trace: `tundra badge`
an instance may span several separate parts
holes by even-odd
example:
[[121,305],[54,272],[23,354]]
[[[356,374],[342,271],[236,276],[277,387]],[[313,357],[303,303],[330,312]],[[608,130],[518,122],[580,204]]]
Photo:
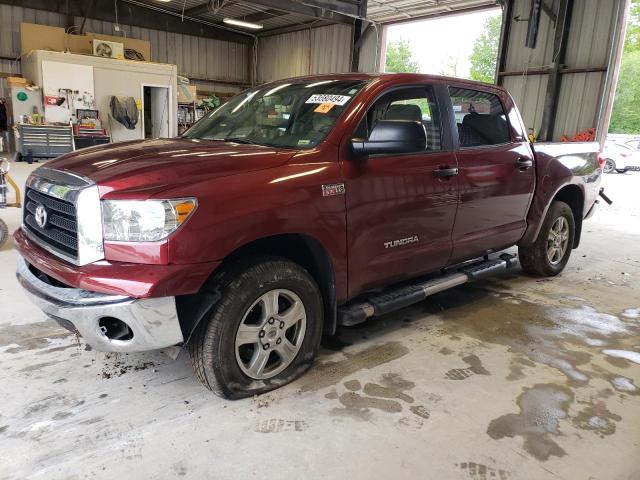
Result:
[[418,236],[416,235],[414,236],[400,239],[386,242],[384,242],[384,245],[385,249],[392,248],[418,242],[419,240]]
[[329,196],[344,195],[346,190],[344,183],[336,183],[332,184],[322,184],[322,193],[324,197]]

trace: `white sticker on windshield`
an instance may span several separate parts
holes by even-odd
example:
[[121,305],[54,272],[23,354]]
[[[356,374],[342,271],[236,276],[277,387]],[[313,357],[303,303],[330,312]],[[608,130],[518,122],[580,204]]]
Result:
[[328,94],[315,94],[310,96],[305,103],[310,104],[324,104],[344,105],[350,100],[351,96]]

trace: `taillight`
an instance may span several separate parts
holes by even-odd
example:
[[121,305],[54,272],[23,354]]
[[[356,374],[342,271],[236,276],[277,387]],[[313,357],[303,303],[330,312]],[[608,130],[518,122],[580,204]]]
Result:
[[600,170],[601,169],[603,169],[605,165],[606,161],[603,156],[601,151],[597,153],[597,158]]

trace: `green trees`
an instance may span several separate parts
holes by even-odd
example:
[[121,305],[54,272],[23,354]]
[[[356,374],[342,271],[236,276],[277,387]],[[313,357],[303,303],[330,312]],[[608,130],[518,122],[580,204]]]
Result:
[[470,71],[470,79],[490,83],[494,83],[501,28],[501,15],[488,17],[484,25],[485,30],[475,41],[473,47],[472,52],[469,58],[471,64]]
[[640,133],[640,49],[634,52],[624,53],[619,77],[609,130],[612,133],[617,133],[636,134]]
[[412,58],[411,48],[408,40],[402,39],[396,42],[392,42],[387,45],[385,67],[385,72],[404,73],[417,73],[419,70],[419,63]]
[[632,0],[620,72],[609,130],[612,133],[640,134],[640,0]]

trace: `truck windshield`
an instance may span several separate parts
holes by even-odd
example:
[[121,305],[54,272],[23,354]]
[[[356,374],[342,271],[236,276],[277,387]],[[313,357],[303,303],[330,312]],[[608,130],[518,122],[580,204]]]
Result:
[[358,80],[325,80],[321,81],[301,81],[268,85],[252,89],[237,96],[204,117],[185,133],[182,137],[187,138],[257,144],[275,147],[303,149],[312,148],[320,143],[326,137],[343,111],[366,82]]

